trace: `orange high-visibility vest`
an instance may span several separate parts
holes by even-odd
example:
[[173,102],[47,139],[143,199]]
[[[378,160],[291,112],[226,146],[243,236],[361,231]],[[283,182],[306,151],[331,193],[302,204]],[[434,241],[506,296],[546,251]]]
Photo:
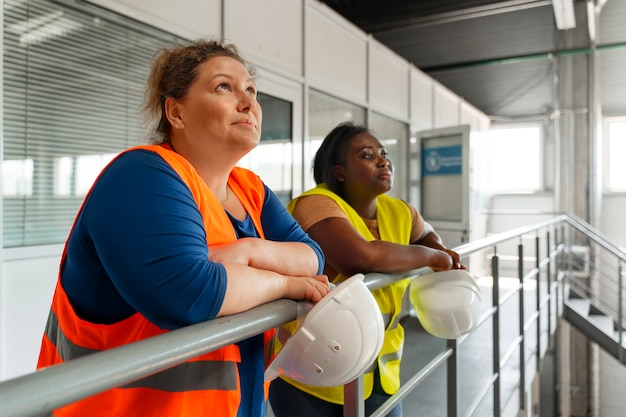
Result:
[[[240,385],[237,365],[241,360],[239,348],[233,344],[192,359],[159,373],[114,389],[109,390],[55,410],[54,416],[87,416],[94,417],[139,415],[146,416],[205,416],[228,417],[236,416],[240,401]],[[148,338],[166,332],[150,322],[138,312],[122,321],[112,324],[97,324],[83,320],[77,316],[62,286],[60,273],[43,339],[37,369],[61,363],[91,353],[109,349]],[[234,229],[225,211],[190,163],[167,145],[159,146],[139,146],[128,150],[143,149],[156,152],[174,169],[190,189],[202,216],[209,246],[233,241],[237,239]],[[234,168],[227,182],[249,214],[260,236],[264,238],[260,217],[265,195],[263,184],[256,174],[242,168]],[[273,339],[273,330],[265,333],[266,351],[274,349],[266,344]],[[62,266],[66,257],[66,246],[61,261]]]

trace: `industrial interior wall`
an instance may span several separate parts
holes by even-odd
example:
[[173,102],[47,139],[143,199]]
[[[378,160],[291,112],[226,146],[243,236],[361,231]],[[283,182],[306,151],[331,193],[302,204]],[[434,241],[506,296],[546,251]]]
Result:
[[[488,127],[488,117],[380,44],[319,2],[302,0],[266,0],[259,2],[244,0],[116,0],[92,0],[87,2],[186,39],[223,37],[239,46],[243,54],[252,65],[276,79],[301,86],[305,94],[298,108],[306,109],[306,87],[315,88],[405,123],[409,126],[440,127],[465,123],[484,129]],[[23,247],[3,249],[0,254],[2,265],[0,272],[0,381],[12,378],[34,371],[42,333],[57,275],[62,243],[41,247]],[[298,126],[307,127],[306,114],[297,114]],[[442,96],[435,109],[429,97]],[[298,159],[293,166],[309,166]],[[390,72],[396,75],[391,78],[383,75]],[[306,138],[306,130],[301,133]]]

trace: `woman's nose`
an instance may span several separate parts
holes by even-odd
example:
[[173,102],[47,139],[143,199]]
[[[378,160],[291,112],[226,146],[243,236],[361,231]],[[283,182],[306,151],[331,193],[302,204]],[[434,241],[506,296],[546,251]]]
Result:
[[251,95],[252,94],[245,92],[241,92],[240,95],[238,110],[242,112],[250,111],[253,110],[258,103],[256,99],[257,98]]

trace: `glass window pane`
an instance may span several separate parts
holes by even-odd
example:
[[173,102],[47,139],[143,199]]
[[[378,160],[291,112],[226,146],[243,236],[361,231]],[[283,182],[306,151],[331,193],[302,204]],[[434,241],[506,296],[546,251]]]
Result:
[[5,197],[18,196],[25,196],[32,195],[33,171],[33,159],[24,159],[22,160],[3,160],[3,193]]
[[292,197],[293,183],[293,170],[292,122],[293,118],[292,111],[293,103],[259,92],[258,100],[263,110],[263,119],[262,134],[260,144],[247,155],[239,161],[238,165],[253,170],[280,199],[286,205]]
[[541,190],[542,186],[541,177],[542,168],[541,161],[541,131],[539,126],[518,126],[490,129],[485,145],[480,151],[486,153],[484,160],[487,161],[486,174],[485,174],[489,194],[513,192],[530,192]]
[[5,197],[10,194],[11,198],[3,198],[3,245],[9,247],[63,243],[66,238],[82,199],[100,169],[112,155],[135,144],[146,142],[139,110],[143,101],[145,84],[154,52],[158,49],[184,40],[86,2],[61,2],[50,0],[4,0],[3,5],[3,125],[4,148],[3,185]]
[[[339,124],[345,122],[352,122],[357,125],[365,125],[366,121],[366,109],[330,95],[311,89],[309,92],[309,155],[313,158],[326,135],[335,127]],[[309,171],[310,181],[314,184],[312,172]]]
[[372,113],[369,125],[370,130],[379,140],[387,150],[394,169],[394,183],[389,195],[407,200],[407,184],[406,180],[407,176],[407,154],[409,135],[409,128],[407,124],[376,113]]
[[615,191],[622,192],[626,191],[626,164],[624,164],[624,157],[626,154],[626,121],[615,121],[608,123],[608,187],[610,191]]

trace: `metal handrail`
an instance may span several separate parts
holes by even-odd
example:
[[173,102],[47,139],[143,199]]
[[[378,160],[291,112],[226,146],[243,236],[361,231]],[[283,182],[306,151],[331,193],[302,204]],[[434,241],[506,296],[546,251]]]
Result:
[[[38,415],[102,391],[129,383],[172,367],[185,361],[258,334],[281,325],[297,318],[297,301],[282,299],[256,307],[245,312],[223,317],[174,330],[148,339],[88,355],[20,377],[0,383],[0,417],[25,417]],[[413,270],[403,274],[365,274],[364,283],[371,291],[408,277],[412,278],[433,271],[427,267]]]
[[[24,417],[40,415],[59,407],[108,389],[126,384],[167,369],[190,359],[266,331],[297,318],[297,302],[290,300],[278,300],[241,313],[185,327],[148,339],[113,349],[96,353],[17,378],[0,383],[0,417]],[[454,248],[462,257],[492,247],[509,240],[559,224],[566,223],[589,236],[598,237],[597,242],[610,251],[615,251],[619,259],[625,259],[619,247],[597,232],[582,224],[580,220],[569,215],[558,215],[551,219],[468,243]],[[400,401],[436,368],[456,356],[456,347],[449,348],[421,370],[395,395],[375,415],[382,415]],[[401,274],[389,274],[371,273],[365,275],[365,283],[371,291],[408,277],[413,278],[432,271],[430,268],[421,268]],[[494,306],[481,317],[481,324],[489,317],[499,314],[499,300],[495,300]],[[494,374],[491,384],[498,384],[498,375]],[[540,270],[547,266],[543,262],[536,267]],[[463,338],[457,341],[457,345],[463,342]],[[552,257],[553,253],[548,253],[548,258]]]
[[626,263],[626,248],[619,245],[595,228],[584,221],[574,214],[568,213],[564,220],[569,224],[585,234],[588,237],[622,261]]

